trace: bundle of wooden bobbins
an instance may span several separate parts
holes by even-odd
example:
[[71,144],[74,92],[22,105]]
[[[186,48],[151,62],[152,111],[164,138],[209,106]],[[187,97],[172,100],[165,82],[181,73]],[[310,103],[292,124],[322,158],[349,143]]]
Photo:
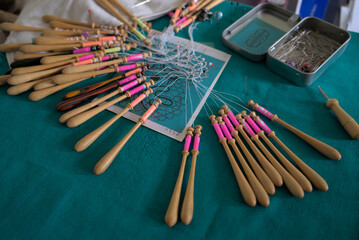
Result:
[[[208,14],[209,10],[213,8],[223,2],[225,1],[223,0],[201,0],[197,1],[191,0],[192,1],[182,0],[180,4],[176,9],[174,12],[170,12],[169,15],[171,17],[170,24],[175,26],[174,27],[174,32],[178,33],[180,31],[186,27],[191,23],[200,18],[200,16],[204,14]],[[201,21],[206,20],[204,19],[207,19],[202,17]]]
[[[306,164],[284,144],[266,124],[252,111],[248,116],[245,110],[235,116],[232,112],[225,104],[219,111],[219,116],[212,115],[209,118],[219,139],[220,143],[223,147],[233,170],[241,193],[244,200],[248,205],[253,207],[258,203],[265,207],[269,206],[270,202],[269,195],[275,194],[275,187],[286,186],[291,194],[299,198],[304,198],[304,192],[312,192],[312,184],[318,189],[322,191],[327,191],[328,187],[327,183],[322,177]],[[313,138],[317,143],[322,143],[323,145],[321,150],[326,153],[331,152],[331,156],[338,158],[335,154],[336,149],[330,149],[331,147]],[[294,162],[296,166],[282,154],[280,150],[267,138],[266,134],[276,142],[289,156]],[[248,103],[255,109],[261,107],[251,101]],[[262,107],[259,111],[268,115],[269,112]],[[246,142],[250,149],[248,149],[242,139]],[[237,158],[242,168],[238,167]],[[289,129],[294,127],[287,124]],[[273,121],[278,118],[271,117]],[[230,148],[232,148],[234,155],[233,154]]]

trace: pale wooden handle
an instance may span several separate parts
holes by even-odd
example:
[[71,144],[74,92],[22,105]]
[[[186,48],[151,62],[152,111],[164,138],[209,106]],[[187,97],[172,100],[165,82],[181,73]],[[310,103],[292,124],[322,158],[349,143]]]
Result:
[[56,84],[52,82],[52,77],[48,77],[46,81],[42,81],[38,83],[35,85],[34,85],[33,89],[36,91],[41,90],[46,88],[50,88],[51,87],[56,86]]
[[341,154],[334,148],[310,136],[290,125],[282,120],[278,117],[275,118],[271,121],[275,121],[282,125],[305,141],[313,147],[324,155],[331,159],[336,160],[340,160],[341,158]]
[[90,54],[88,53],[82,53],[78,54],[71,54],[61,55],[53,56],[43,57],[40,62],[42,63],[40,64],[50,64],[55,63],[59,61],[63,61],[73,59],[75,59],[75,57],[86,55]]
[[24,53],[35,53],[47,51],[69,51],[74,49],[74,47],[76,47],[80,48],[81,46],[81,44],[65,44],[63,45],[25,45],[21,46],[19,50],[23,52]]
[[71,24],[83,26],[92,27],[92,24],[88,23],[81,22],[68,19],[66,19],[51,15],[46,15],[42,16],[42,18],[43,21],[48,23],[52,21],[57,21],[66,23]]
[[199,153],[197,150],[192,150],[192,159],[190,173],[186,191],[185,194],[182,205],[181,214],[181,221],[186,225],[190,224],[192,220],[193,216],[194,202],[194,188],[195,174],[196,160]]
[[[295,196],[299,198],[303,198],[304,196],[303,188],[301,186],[287,171],[273,156],[270,158],[268,158],[271,162],[273,165],[281,175],[285,184],[290,192]],[[279,159],[282,162],[286,162],[287,160],[279,151],[269,140],[265,135],[263,131],[259,132],[259,134],[266,143]]]
[[97,3],[106,10],[121,21],[122,22],[130,28],[131,31],[133,27],[130,23],[129,25],[129,23],[125,18],[121,16],[117,10],[115,10],[113,6],[106,0],[96,0]]
[[178,216],[179,206],[180,196],[184,173],[186,161],[188,155],[188,151],[183,151],[182,154],[183,155],[181,164],[180,168],[176,182],[168,208],[165,215],[165,220],[166,224],[170,227],[174,226],[177,222]]
[[209,10],[213,8],[223,2],[225,1],[223,0],[216,0],[218,1],[215,0],[211,2],[204,8],[207,10]]
[[15,55],[14,59],[17,61],[18,60],[23,60],[27,59],[36,58],[47,56],[49,56],[58,55],[62,53],[60,52],[52,52],[48,53],[43,53],[27,54],[19,54]]
[[21,46],[26,45],[31,43],[8,43],[6,44],[0,44],[0,52],[14,52],[19,50]]
[[81,31],[58,31],[50,29],[46,30],[44,30],[41,34],[41,36],[64,36],[68,37],[75,36],[81,36]]
[[96,100],[82,106],[74,109],[62,115],[59,120],[61,122],[59,123],[64,123],[74,116],[94,107],[110,98],[114,96],[119,92],[116,90]]
[[124,7],[119,1],[115,0],[109,0],[110,3],[116,6],[119,10],[123,12],[132,19],[135,19],[136,17],[133,13],[127,10],[128,9]]
[[[275,191],[275,187],[273,183],[268,176],[259,165],[243,143],[240,139],[238,135],[238,133],[234,134],[233,134],[237,142],[238,143],[245,154],[255,174],[268,194],[274,195]],[[243,129],[241,125],[237,126],[237,130],[239,130],[241,134],[245,139],[248,144],[249,145],[253,144],[253,143],[246,134]]]
[[47,78],[41,79],[33,81],[32,81],[25,83],[10,87],[7,91],[8,94],[11,95],[17,95],[27,91],[34,87],[36,84],[40,83],[49,79],[51,79],[51,77]]
[[235,144],[235,139],[231,139],[230,138],[229,143],[232,147],[238,159],[251,186],[257,198],[258,202],[262,205],[266,207],[269,206],[270,202],[269,197],[267,193],[254,174],[244,159],[238,148]]
[[49,25],[53,28],[71,29],[75,29],[88,30],[93,30],[90,28],[81,26],[65,23],[58,21],[54,20],[50,22]]
[[47,28],[31,27],[17,24],[5,22],[6,23],[1,23],[0,26],[1,29],[8,32],[13,31],[41,31],[49,29]]
[[40,38],[36,38],[33,40],[34,44],[39,45],[47,45],[64,44],[77,44],[85,42],[84,40],[69,40],[60,38],[42,37],[38,37]]
[[4,75],[0,76],[0,86],[4,85],[8,82],[6,81],[12,76],[10,75]]
[[92,71],[97,69],[101,67],[108,66],[114,64],[122,63],[124,61],[121,59],[117,59],[115,60],[102,62],[100,63],[89,64],[85,65],[73,66],[69,66],[65,68],[62,72],[62,73],[67,74],[78,73]]
[[38,101],[46,97],[63,89],[67,87],[77,83],[85,79],[80,79],[80,80],[65,84],[58,85],[51,87],[47,88],[32,92],[29,96],[29,99],[32,101]]
[[100,70],[96,71],[80,73],[66,74],[59,74],[59,75],[54,77],[53,80],[54,83],[58,84],[62,84],[80,79],[81,78],[88,78],[103,74],[110,73],[114,71],[113,68],[109,68],[109,69]]
[[96,165],[94,169],[94,173],[97,175],[101,174],[105,171],[107,170],[107,169],[121,150],[127,142],[135,132],[142,124],[142,122],[140,121],[136,123],[136,124],[124,137],[119,143],[115,145],[115,147],[110,150],[105,156],[100,159],[100,160]]
[[77,152],[80,152],[88,148],[101,134],[105,131],[115,122],[125,114],[125,113],[129,111],[129,108],[127,107],[120,112],[111,119],[95,130],[84,137],[78,141],[74,148]]
[[55,68],[37,72],[32,73],[28,73],[20,75],[13,76],[8,79],[8,83],[11,85],[16,85],[31,81],[32,80],[34,80],[50,76],[52,76],[60,72],[61,72],[64,67],[57,67],[59,68]]
[[328,108],[332,109],[335,114],[343,127],[346,131],[351,137],[351,138],[355,140],[359,140],[359,126],[357,122],[346,112],[340,107],[338,100],[334,99],[329,99],[326,104]]
[[101,105],[97,107],[87,111],[74,116],[67,121],[66,125],[71,128],[76,127],[80,125],[96,115],[109,107],[127,98],[127,97],[125,94],[111,101]]
[[49,69],[60,66],[68,64],[75,61],[76,60],[65,60],[67,61],[63,61],[51,64],[41,65],[32,66],[26,67],[22,67],[14,69],[11,73],[12,76],[19,75],[29,73],[36,72]]
[[328,185],[324,179],[317,173],[311,168],[307,165],[298,157],[274,134],[269,137],[272,137],[283,149],[293,160],[297,165],[310,180],[314,185],[314,186],[320,190],[324,191],[328,191]]
[[252,189],[243,174],[235,160],[226,142],[225,143],[226,139],[224,138],[221,138],[225,140],[221,142],[221,143],[224,149],[229,160],[233,170],[239,187],[244,200],[248,205],[254,207],[256,204],[256,197]]

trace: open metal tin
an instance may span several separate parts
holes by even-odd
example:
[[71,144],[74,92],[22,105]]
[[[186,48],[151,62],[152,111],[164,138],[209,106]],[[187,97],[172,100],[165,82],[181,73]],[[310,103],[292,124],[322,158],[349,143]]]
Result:
[[[291,12],[269,3],[263,3],[254,8],[223,31],[222,38],[224,45],[235,51],[251,61],[262,61],[266,58],[266,64],[269,69],[285,78],[290,80],[300,86],[309,86],[343,53],[350,39],[350,34],[346,31],[339,28],[318,18],[310,17],[303,19]],[[304,72],[288,64],[281,59],[276,58],[274,53],[280,48],[299,31],[304,29],[309,29],[334,40],[339,43],[339,47],[331,53],[329,57],[317,68],[311,72]]]

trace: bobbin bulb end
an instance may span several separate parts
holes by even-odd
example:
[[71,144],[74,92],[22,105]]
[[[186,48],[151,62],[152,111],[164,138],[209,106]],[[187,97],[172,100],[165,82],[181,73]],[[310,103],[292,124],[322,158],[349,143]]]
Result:
[[249,116],[253,118],[254,116],[255,118],[256,114],[254,111],[250,113]]
[[247,114],[245,110],[244,110],[241,112],[242,116],[248,115]]
[[227,105],[223,105],[221,108],[225,110],[228,109],[229,109]]
[[149,82],[152,87],[154,85],[154,81],[151,79]]
[[158,103],[158,105],[162,104],[162,100],[158,98],[157,100],[156,98],[156,102]]
[[211,121],[215,120],[216,116],[215,115],[211,115],[209,118],[210,122]]
[[202,126],[200,125],[196,125],[195,128],[197,130],[202,130]]
[[254,102],[253,100],[249,100],[248,105],[251,106],[255,103]]
[[220,109],[218,112],[218,114],[222,116],[223,115],[225,114],[224,109]]

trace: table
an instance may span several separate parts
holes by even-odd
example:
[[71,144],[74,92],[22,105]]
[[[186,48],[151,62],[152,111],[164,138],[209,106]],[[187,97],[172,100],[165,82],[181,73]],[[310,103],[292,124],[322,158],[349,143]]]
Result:
[[[358,55],[359,49],[359,34],[354,33],[345,53],[311,87],[299,87],[268,70],[263,63],[250,62],[223,46],[221,42],[221,32],[239,17],[248,11],[249,7],[225,2],[213,10],[221,10],[224,16],[222,20],[201,23],[194,33],[194,40],[212,46],[233,55],[215,87],[216,90],[236,95],[245,101],[252,99],[301,130],[338,149],[342,155],[341,161],[330,160],[317,152],[293,134],[277,124],[267,123],[299,157],[326,179],[329,186],[329,192],[322,192],[315,189],[300,200],[291,195],[285,187],[277,188],[269,207],[248,207],[241,197],[231,166],[203,109],[194,123],[203,126],[195,180],[195,207],[193,222],[187,226],[180,223],[170,229],[164,222],[164,216],[172,193],[179,169],[183,144],[145,128],[140,128],[105,174],[96,177],[92,172],[95,163],[125,135],[135,123],[122,118],[111,131],[105,133],[93,146],[79,154],[72,149],[78,140],[114,115],[108,111],[72,130],[58,123],[59,114],[55,108],[65,90],[37,102],[28,101],[28,93],[17,96],[7,96],[7,85],[0,88],[1,101],[0,130],[2,142],[0,146],[0,230],[2,239],[246,239],[353,239],[359,237],[359,187],[359,142],[350,139],[333,114],[325,108],[323,95],[315,88],[319,84],[330,97],[337,98],[352,117],[359,121],[358,91],[359,87]],[[161,30],[170,20],[165,17],[154,22],[154,28]],[[1,74],[7,70],[5,56],[1,54]],[[189,160],[183,182],[186,186],[189,172]],[[188,37],[186,30],[178,35]],[[81,85],[76,85],[69,89],[74,89]]]

